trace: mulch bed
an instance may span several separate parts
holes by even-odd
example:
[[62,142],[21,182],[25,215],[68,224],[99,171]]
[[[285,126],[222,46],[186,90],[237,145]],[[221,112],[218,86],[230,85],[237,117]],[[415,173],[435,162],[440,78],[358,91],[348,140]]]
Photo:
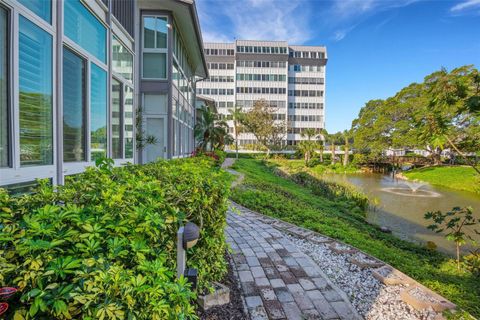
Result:
[[230,255],[226,254],[225,258],[228,262],[228,272],[224,279],[220,281],[223,285],[227,286],[230,290],[230,303],[223,306],[215,307],[203,312],[198,308],[197,314],[201,320],[241,320],[248,319],[247,315],[244,312],[243,306],[243,302],[241,296],[241,292],[239,288],[239,284],[233,273],[232,264],[234,263],[231,259]]

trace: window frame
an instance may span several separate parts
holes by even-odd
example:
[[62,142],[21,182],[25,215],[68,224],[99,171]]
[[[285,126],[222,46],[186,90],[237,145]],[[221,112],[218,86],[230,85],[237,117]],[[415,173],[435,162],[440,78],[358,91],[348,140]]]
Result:
[[0,4],[0,9],[5,10],[6,16],[6,49],[5,53],[6,57],[6,67],[5,72],[6,76],[5,80],[6,80],[6,129],[7,146],[6,144],[7,160],[6,166],[0,166],[0,170],[4,169],[8,169],[12,168],[13,164],[13,144],[12,138],[14,135],[12,121],[12,95],[13,91],[12,78],[12,62],[13,64],[12,55],[12,47],[13,43],[12,30],[12,13],[10,9],[4,5]]
[[[62,156],[63,168],[67,167],[67,171],[71,167],[76,167],[80,164],[80,168],[84,168],[85,164],[91,163],[90,150],[91,149],[90,142],[90,119],[91,121],[90,106],[91,106],[90,101],[91,63],[88,59],[88,57],[80,53],[74,49],[70,47],[64,42],[62,46],[62,73],[63,71],[63,52],[65,49],[69,51],[84,61],[85,67],[84,74],[85,80],[83,84],[84,96],[84,103],[83,107],[84,123],[85,127],[84,130],[85,154],[82,161],[71,161],[65,163],[63,153]],[[63,120],[61,124],[62,126],[62,145],[63,145],[64,134],[63,125]],[[64,108],[63,101],[62,102],[62,121],[65,114],[63,112]],[[62,99],[63,97],[63,75],[62,77]],[[63,147],[62,148],[62,153],[64,152]]]
[[[107,90],[107,148],[107,157],[111,156],[110,147],[110,134],[108,130],[110,126],[110,90],[109,86],[110,84],[108,63],[110,63],[111,58],[109,53],[110,51],[111,41],[109,35],[108,27],[104,23],[93,11],[82,3],[99,22],[107,29],[106,46],[107,50],[106,63],[100,60],[93,54],[86,50],[69,38],[62,32],[62,45],[68,47],[68,49],[85,60],[86,64],[86,79],[85,83],[86,91],[85,101],[86,115],[86,141],[87,145],[86,152],[86,161],[74,162],[63,162],[63,171],[65,176],[68,175],[80,173],[84,171],[86,167],[94,165],[95,161],[92,160],[91,149],[91,75],[92,63],[107,73],[107,82],[106,86]],[[62,15],[62,19],[64,19],[64,15]]]
[[[118,78],[121,83],[126,82],[130,84],[133,87],[135,76],[135,56],[131,50],[124,43],[113,31],[111,34],[111,38],[110,43],[112,47],[112,55],[111,62],[112,66],[111,71],[112,77]],[[113,40],[115,37],[116,41],[120,43],[122,47],[130,53],[132,57],[132,80],[129,80],[124,77],[119,73],[118,73],[114,70],[113,63]]]
[[[128,158],[126,156],[126,146],[125,137],[126,139],[125,128],[126,123],[125,120],[125,101],[126,97],[125,92],[126,87],[130,88],[134,94],[134,86],[126,80],[122,78],[112,74],[110,85],[110,93],[112,92],[114,81],[117,81],[120,85],[120,134],[121,158],[113,158],[113,144],[111,141],[109,146],[111,157],[117,165],[127,162],[133,162],[135,155],[135,142],[133,145],[133,150],[132,157]],[[110,100],[109,114],[110,122],[109,127],[110,137],[110,141],[113,137],[112,123],[113,117],[113,110],[112,105],[114,101]],[[135,122],[134,103],[135,99],[133,94],[132,108],[133,107],[132,114],[133,112],[133,121],[132,125],[135,126]],[[133,140],[135,137],[135,131],[133,131]],[[111,99],[114,97],[111,93],[110,95]]]
[[[141,14],[140,19],[141,17],[141,42],[140,46],[141,52],[141,62],[140,66],[141,70],[141,79],[144,80],[164,80],[162,81],[168,80],[170,68],[169,63],[169,45],[170,47],[169,30],[171,30],[167,27],[166,41],[167,45],[166,48],[145,48],[145,34],[144,30],[145,24],[145,18],[155,18],[155,23],[157,18],[166,18],[167,26],[172,24],[168,15],[156,14],[151,14],[147,13],[145,14]],[[144,77],[144,53],[164,53],[166,61],[165,66],[166,64],[165,71],[165,78],[150,78]],[[158,30],[155,30],[155,45],[157,40],[156,34]],[[173,47],[172,50],[173,53]]]
[[[9,107],[10,115],[9,122],[10,128],[9,132],[10,154],[10,166],[6,167],[0,168],[0,185],[5,185],[30,181],[37,179],[51,179],[53,183],[57,183],[57,168],[58,164],[57,157],[58,150],[57,119],[57,86],[53,85],[57,82],[57,53],[56,46],[57,36],[56,31],[57,19],[57,15],[52,15],[52,23],[50,24],[27,8],[18,2],[5,1],[1,3],[7,11],[9,18],[9,40],[7,49],[9,57],[9,63],[10,69],[8,81],[9,97]],[[47,165],[20,166],[20,142],[19,81],[19,44],[20,16],[28,20],[37,27],[48,34],[52,39],[51,48],[52,98],[52,144],[53,146],[52,163]]]

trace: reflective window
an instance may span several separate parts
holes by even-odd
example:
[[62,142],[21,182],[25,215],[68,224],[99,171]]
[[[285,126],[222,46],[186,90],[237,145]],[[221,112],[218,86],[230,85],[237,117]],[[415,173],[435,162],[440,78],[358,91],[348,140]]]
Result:
[[46,21],[51,24],[51,10],[52,4],[51,0],[17,0],[27,8]]
[[167,38],[168,30],[166,17],[157,17],[145,16],[143,19],[143,33],[142,76],[143,78],[152,79],[167,79]]
[[122,148],[121,131],[122,127],[121,124],[122,102],[121,104],[122,94],[121,92],[122,88],[122,84],[118,81],[112,78],[112,108],[111,128],[112,134],[112,158],[117,159],[122,158]]
[[157,78],[164,79],[167,77],[166,70],[166,53],[143,53],[143,78]]
[[20,126],[19,130],[20,134],[20,162],[22,166],[35,165],[47,165],[53,163],[52,107],[52,37],[47,33],[20,15],[19,22],[19,118]]
[[92,63],[91,68],[90,104],[90,124],[91,146],[91,161],[106,156],[107,144],[107,135],[106,131],[107,125],[107,73],[103,69]]
[[0,167],[9,167],[9,128],[8,121],[9,123],[8,110],[8,46],[8,15],[6,10],[0,7]]
[[119,74],[127,80],[133,81],[133,56],[118,40],[115,36],[112,39],[112,65],[113,71]]
[[106,63],[106,29],[100,21],[78,0],[71,0],[67,1],[64,1],[64,19],[65,23],[64,28],[64,32],[66,36],[104,63]]
[[125,150],[125,158],[130,159],[128,158],[133,158],[133,127],[134,123],[133,110],[133,89],[127,86],[124,86],[125,90],[124,91],[124,128]]
[[64,162],[86,161],[86,125],[85,121],[86,105],[85,81],[86,65],[85,61],[70,50],[64,47],[63,54],[63,154]]

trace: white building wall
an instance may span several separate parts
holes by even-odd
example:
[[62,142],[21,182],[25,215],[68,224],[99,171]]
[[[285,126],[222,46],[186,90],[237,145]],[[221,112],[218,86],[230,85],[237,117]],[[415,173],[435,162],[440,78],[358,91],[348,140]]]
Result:
[[[280,105],[276,112],[285,120],[289,129],[284,138],[286,144],[294,144],[303,139],[300,133],[303,128],[315,128],[318,132],[325,127],[325,78],[326,48],[319,46],[290,46],[284,41],[260,41],[238,40],[234,43],[205,43],[204,46],[209,64],[210,81],[202,81],[197,84],[197,93],[215,100],[219,114],[229,116],[228,106],[241,105],[244,111],[248,111],[252,102],[261,99],[274,102]],[[240,79],[244,75],[274,75],[284,77],[278,81],[269,81],[246,79]],[[300,90],[312,92],[322,92],[323,96],[289,96],[289,90]],[[319,80],[313,80],[316,84],[301,84],[289,83],[289,78],[305,78],[322,79],[321,84]],[[281,89],[282,93],[264,93],[242,92],[243,88],[250,90],[262,90],[260,88],[270,88]],[[256,140],[252,133],[243,133],[239,135],[240,144],[251,143]],[[234,70],[210,68],[212,63],[234,63]],[[234,95],[224,95],[212,94],[212,90],[233,89]],[[233,77],[233,82],[214,82],[210,80],[222,76]],[[265,63],[273,63],[275,67],[254,64],[256,60]],[[317,108],[292,108],[307,103]],[[294,64],[310,66],[299,71],[294,68]],[[219,50],[234,50],[234,55],[219,55],[228,52]],[[230,127],[230,131],[233,135],[233,121],[227,121]]]

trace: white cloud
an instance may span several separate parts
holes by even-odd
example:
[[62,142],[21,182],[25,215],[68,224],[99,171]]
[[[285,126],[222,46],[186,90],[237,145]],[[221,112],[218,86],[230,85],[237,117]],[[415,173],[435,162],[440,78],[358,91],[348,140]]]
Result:
[[[334,41],[339,41],[345,38],[347,34],[363,21],[378,13],[398,8],[404,7],[422,0],[398,0],[394,1],[382,0],[334,0],[328,12],[325,16],[328,25],[335,30],[333,37]],[[380,28],[382,24],[377,27]]]
[[205,42],[214,39],[228,39],[233,42],[233,36],[238,39],[253,40],[285,40],[297,44],[304,44],[310,37],[311,24],[309,24],[311,13],[308,2],[301,0],[252,0],[230,1],[209,1],[203,0],[197,2]]
[[235,40],[234,39],[229,37],[225,34],[214,31],[209,30],[207,31],[202,31],[202,37],[204,42],[222,42],[220,43],[232,42]]
[[474,9],[480,9],[480,0],[466,0],[457,4],[450,8],[450,11],[453,13],[464,13],[469,10]]
[[345,30],[339,30],[334,32],[334,39],[335,41],[339,41],[343,39],[347,35],[347,31]]

